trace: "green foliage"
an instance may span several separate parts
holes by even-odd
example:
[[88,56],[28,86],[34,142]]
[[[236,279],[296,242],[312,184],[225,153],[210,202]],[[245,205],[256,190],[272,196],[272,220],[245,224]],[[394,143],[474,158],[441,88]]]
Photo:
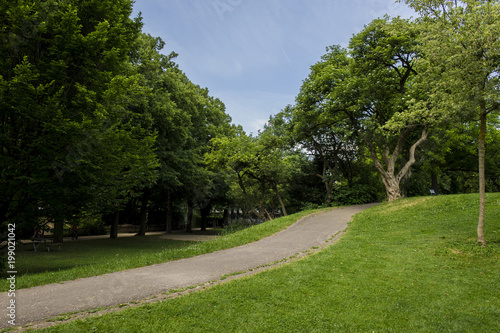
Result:
[[350,192],[354,194],[358,169],[365,164],[364,154],[367,153],[377,171],[382,177],[386,189],[388,201],[401,197],[400,183],[409,174],[411,166],[416,162],[415,155],[418,147],[428,138],[428,122],[415,118],[405,116],[411,98],[424,98],[423,94],[413,89],[416,73],[415,66],[417,59],[418,30],[408,21],[397,18],[390,20],[386,18],[373,21],[351,39],[348,50],[335,46],[330,46],[321,61],[312,66],[310,75],[304,82],[296,99],[296,105],[285,109],[279,116],[279,121],[290,128],[290,141],[301,146],[304,152],[313,155],[322,170],[318,174],[325,186],[328,205],[333,201],[332,195],[335,182],[347,182]]
[[3,60],[0,66],[0,116],[1,122],[0,145],[0,166],[4,171],[0,177],[1,191],[0,220],[19,221],[19,229],[36,225],[41,217],[57,220],[69,219],[83,210],[109,210],[131,193],[133,188],[154,181],[157,162],[153,149],[155,137],[148,127],[141,126],[142,115],[133,111],[132,106],[140,101],[144,93],[128,63],[128,56],[132,50],[141,27],[141,22],[130,18],[133,3],[127,0],[113,1],[31,1],[1,1],[0,55]]
[[[430,187],[438,187],[441,193],[474,192],[477,188],[495,191],[500,188],[498,163],[499,75],[499,1],[444,1],[406,0],[422,16],[414,21],[388,17],[374,20],[352,38],[348,47],[330,46],[303,83],[294,105],[273,116],[264,130],[254,137],[246,135],[241,128],[233,125],[222,101],[210,95],[208,90],[191,82],[174,61],[177,54],[162,55],[164,41],[141,32],[141,17],[131,18],[133,0],[35,1],[16,0],[0,2],[0,169],[0,226],[7,221],[17,222],[21,235],[42,222],[76,222],[85,212],[97,217],[121,211],[121,219],[140,223],[144,232],[148,214],[159,224],[180,222],[187,211],[198,209],[202,227],[213,207],[222,212],[230,207],[241,208],[263,221],[298,210],[309,203],[320,206],[381,200],[381,183],[385,186],[387,200],[426,193]],[[478,144],[486,167],[486,176],[475,180],[470,176],[484,173],[472,163]],[[482,120],[480,126],[475,126],[478,114]],[[424,144],[430,132],[434,137]],[[483,141],[488,148],[484,157]]]
[[105,224],[100,217],[95,217],[89,216],[85,218],[81,218],[78,224],[78,236],[99,235],[104,235],[108,232]]
[[256,137],[248,136],[241,129],[237,129],[231,136],[218,136],[211,141],[212,147],[211,151],[205,155],[205,161],[213,169],[221,169],[233,175],[233,182],[238,185],[232,187],[236,192],[232,194],[235,198],[240,197],[243,206],[261,220],[265,221],[274,217],[277,210],[281,210],[281,214],[286,215],[287,211],[285,206],[288,184],[299,177],[303,163],[302,157],[290,150],[286,150],[284,138],[277,135],[275,131],[280,130],[270,125]]
[[[196,205],[201,208],[209,207],[212,201],[219,199],[222,185],[220,174],[208,171],[202,157],[209,149],[209,140],[230,130],[230,118],[225,112],[225,106],[221,101],[210,96],[207,90],[192,83],[174,62],[175,52],[166,57],[160,53],[164,44],[161,39],[142,34],[138,40],[139,46],[133,58],[133,66],[141,75],[143,83],[149,91],[146,102],[141,107],[144,113],[150,114],[152,127],[157,135],[155,150],[160,163],[158,182],[147,187],[147,198],[143,197],[145,209],[154,209],[172,214],[174,203],[178,207],[185,206],[185,200],[190,205]],[[166,197],[175,202],[168,203]]]
[[378,201],[375,194],[377,192],[372,188],[359,184],[355,184],[351,187],[339,184],[335,184],[333,190],[333,199],[336,204],[343,205],[353,205],[370,203]]
[[[422,33],[419,53],[424,54],[418,68],[423,76],[420,85],[425,86],[429,96],[429,100],[413,104],[412,113],[426,113],[440,121],[448,121],[453,118],[459,117],[459,121],[466,120],[479,119],[479,107],[484,101],[487,113],[497,112],[500,106],[498,103],[499,67],[500,5],[497,1],[467,1],[459,2],[416,0],[407,0],[406,2],[420,13],[421,17],[416,20],[416,25]],[[431,104],[433,109],[428,109]]]
[[417,0],[405,1],[422,15],[417,21],[417,25],[422,31],[420,51],[423,55],[423,79],[421,83],[427,89],[429,97],[427,101],[414,103],[411,114],[429,114],[441,121],[449,117],[460,123],[463,119],[479,121],[478,150],[478,187],[481,204],[479,209],[478,232],[478,242],[486,246],[484,234],[486,178],[485,146],[489,113],[497,114],[500,110],[499,96],[500,80],[500,3],[496,1],[478,1],[474,0],[461,2]]

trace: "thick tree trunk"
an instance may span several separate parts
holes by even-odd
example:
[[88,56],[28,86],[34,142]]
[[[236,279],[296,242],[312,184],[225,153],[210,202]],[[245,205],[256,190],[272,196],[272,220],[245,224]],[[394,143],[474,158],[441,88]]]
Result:
[[332,177],[328,177],[328,171],[330,171],[329,162],[325,159],[323,159],[323,170],[322,174],[318,174],[317,176],[322,180],[325,185],[327,194],[326,201],[327,206],[329,207],[332,205],[333,199],[333,186],[335,182],[335,181]]
[[252,202],[247,193],[246,188],[244,185],[241,175],[238,172],[238,181],[244,195],[247,205],[251,212],[261,219],[263,221],[267,220],[266,219],[264,213],[262,212],[262,208],[260,212],[256,210],[253,206]]
[[209,203],[200,208],[201,220],[201,231],[206,231],[207,225],[207,220],[209,215],[211,211],[211,204]]
[[113,221],[111,225],[110,232],[110,238],[116,239],[117,237],[118,239],[118,228],[120,216],[120,212],[117,210],[115,213]]
[[61,243],[63,242],[64,232],[64,220],[59,218],[56,218],[54,221],[54,230],[53,239],[54,243]]
[[485,141],[487,128],[486,125],[486,106],[483,100],[480,106],[480,129],[478,145],[479,161],[479,205],[479,216],[477,229],[478,241],[484,248],[486,246],[485,233],[484,235],[485,227],[485,208],[486,204],[485,187]]
[[397,179],[393,174],[385,174],[382,179],[386,189],[387,197],[387,201],[393,201],[402,198],[402,196],[400,188],[400,183]]
[[149,192],[148,190],[145,190],[143,194],[142,199],[140,214],[139,220],[140,222],[140,227],[139,231],[137,235],[140,236],[145,236],[145,235],[147,228],[147,214],[148,210]]
[[379,159],[379,155],[375,145],[366,138],[363,138],[369,147],[371,156],[376,168],[382,176],[383,182],[386,188],[387,197],[387,201],[392,201],[401,198],[402,196],[400,188],[400,182],[410,171],[411,166],[416,162],[415,156],[416,148],[426,140],[428,135],[428,129],[423,127],[420,139],[411,146],[409,152],[409,159],[396,175],[396,162],[403,149],[403,145],[406,139],[412,131],[414,127],[409,127],[401,134],[396,147],[391,154],[388,146],[386,146],[384,153],[380,154],[384,163],[387,167],[387,171],[384,167],[382,163]]

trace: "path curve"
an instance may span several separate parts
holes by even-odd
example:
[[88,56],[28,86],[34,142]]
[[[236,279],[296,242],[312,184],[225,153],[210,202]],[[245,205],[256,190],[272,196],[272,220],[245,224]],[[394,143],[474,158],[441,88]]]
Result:
[[[140,300],[166,292],[173,289],[180,289],[205,283],[236,272],[245,271],[284,259],[322,244],[340,231],[344,230],[354,214],[375,205],[369,204],[339,208],[305,217],[285,230],[256,242],[233,248],[170,262],[92,277],[25,289],[16,291],[16,326],[39,322],[65,313],[119,305]],[[0,293],[0,307],[5,313],[0,323],[0,328],[9,327],[7,313],[7,309],[10,299],[7,292]]]

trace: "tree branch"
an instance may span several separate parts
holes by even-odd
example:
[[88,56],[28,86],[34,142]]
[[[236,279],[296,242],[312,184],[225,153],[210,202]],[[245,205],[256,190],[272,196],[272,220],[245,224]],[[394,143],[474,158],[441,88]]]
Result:
[[398,181],[400,181],[408,172],[410,168],[415,162],[415,152],[417,147],[425,141],[426,141],[428,134],[428,128],[424,126],[420,139],[411,146],[410,150],[410,154],[408,162],[405,165],[400,171],[397,176]]

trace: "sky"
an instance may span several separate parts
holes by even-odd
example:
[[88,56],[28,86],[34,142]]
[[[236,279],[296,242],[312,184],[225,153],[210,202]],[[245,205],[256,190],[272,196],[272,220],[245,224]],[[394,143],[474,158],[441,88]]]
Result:
[[392,0],[135,0],[134,16],[141,12],[144,24],[143,32],[159,37],[166,43],[162,53],[176,52],[178,56],[175,61],[192,82],[209,90],[210,95],[219,99],[226,105],[226,111],[231,117],[234,124],[242,125],[247,133],[258,134],[270,117],[289,105],[293,105],[302,83],[308,76],[312,65],[319,61],[326,52],[326,47],[332,45],[348,46],[350,38],[373,20],[385,15],[409,17],[414,14],[406,5]]

